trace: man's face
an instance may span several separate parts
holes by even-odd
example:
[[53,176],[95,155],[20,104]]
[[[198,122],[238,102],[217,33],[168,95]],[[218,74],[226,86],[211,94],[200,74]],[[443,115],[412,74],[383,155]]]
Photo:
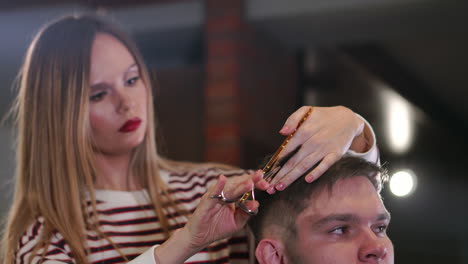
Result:
[[340,180],[335,184],[331,193],[325,189],[310,199],[308,207],[297,216],[296,223],[297,236],[286,246],[289,248],[288,257],[291,263],[320,264],[385,263],[394,263],[394,257],[393,246],[386,232],[390,219],[389,215],[371,182],[366,177],[353,177],[348,179]]

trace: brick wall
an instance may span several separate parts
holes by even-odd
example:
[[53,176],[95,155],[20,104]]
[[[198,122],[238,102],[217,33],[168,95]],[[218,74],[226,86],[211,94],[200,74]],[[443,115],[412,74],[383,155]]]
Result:
[[206,14],[205,35],[205,52],[206,56],[204,96],[205,100],[205,160],[221,162],[236,165],[240,165],[241,148],[240,95],[242,62],[241,57],[241,47],[245,41],[242,37],[243,29],[245,25],[243,19],[243,1],[239,0],[226,1],[208,0],[205,3]]
[[277,132],[286,118],[296,107],[296,67],[294,56],[290,54],[274,40],[260,34],[244,20],[244,2],[240,0],[225,1],[213,0],[206,0],[205,49],[206,56],[204,94],[205,103],[204,120],[204,133],[205,137],[204,156],[205,160],[214,161],[236,165],[254,167],[260,157],[274,151],[281,141],[281,137]]

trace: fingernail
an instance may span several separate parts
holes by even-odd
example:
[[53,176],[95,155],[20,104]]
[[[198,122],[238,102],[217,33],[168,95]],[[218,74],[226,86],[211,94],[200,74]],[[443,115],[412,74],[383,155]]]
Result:
[[314,179],[314,175],[309,175],[311,176],[306,177],[306,182],[311,183]]
[[272,187],[270,187],[267,191],[267,193],[272,194],[276,193],[275,192],[274,188]]
[[289,127],[285,126],[280,130],[280,133],[286,133],[289,129]]
[[276,185],[276,189],[281,191],[284,190],[285,185],[282,183]]

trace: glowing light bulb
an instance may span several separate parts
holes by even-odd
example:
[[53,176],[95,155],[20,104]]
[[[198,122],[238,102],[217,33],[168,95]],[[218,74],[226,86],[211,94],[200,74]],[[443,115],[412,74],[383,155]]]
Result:
[[390,191],[396,196],[400,197],[407,196],[413,192],[416,186],[416,179],[415,175],[411,172],[407,170],[401,170],[403,171],[399,171],[392,175],[390,179]]

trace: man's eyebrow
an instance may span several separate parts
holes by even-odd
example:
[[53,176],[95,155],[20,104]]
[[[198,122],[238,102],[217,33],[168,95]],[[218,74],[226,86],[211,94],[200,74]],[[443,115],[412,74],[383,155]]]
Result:
[[[313,225],[317,227],[320,227],[328,224],[332,222],[353,222],[355,223],[360,221],[359,217],[355,214],[332,214],[327,216],[326,216],[316,221]],[[386,212],[378,214],[376,218],[376,221],[390,220],[391,217],[389,212],[386,211]]]
[[358,216],[354,214],[332,214],[327,216],[326,216],[316,221],[313,225],[319,227],[326,225],[332,222],[338,221],[339,222],[358,222],[359,220]]
[[387,211],[385,211],[385,212],[378,215],[376,219],[378,221],[386,220],[390,221],[391,217],[390,213]]

